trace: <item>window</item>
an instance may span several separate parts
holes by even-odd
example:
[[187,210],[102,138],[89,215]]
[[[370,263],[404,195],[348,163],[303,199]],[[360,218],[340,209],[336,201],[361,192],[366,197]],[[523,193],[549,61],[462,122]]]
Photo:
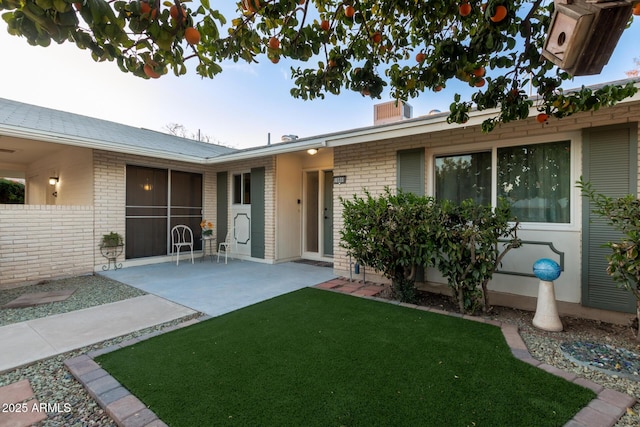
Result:
[[234,174],[232,181],[233,188],[232,189],[233,200],[233,204],[251,204],[250,195],[251,173],[242,173],[240,174]]
[[505,198],[511,203],[513,216],[521,222],[570,223],[571,164],[571,141],[562,141],[547,143],[496,148],[497,182],[492,184],[492,152],[482,152],[439,156],[435,157],[435,197],[440,200],[447,199],[457,203],[470,198],[479,204],[490,205],[492,198],[492,189],[495,188],[496,196]]
[[491,205],[491,170],[492,152],[481,152],[462,155],[439,156],[435,158],[436,186],[436,198],[440,200],[449,200],[458,203],[470,198],[479,204]]
[[570,141],[565,141],[550,143],[501,148],[497,150],[498,163],[497,196],[507,198],[512,206],[512,212],[519,222],[537,222],[568,223],[570,219],[569,211],[570,205]]

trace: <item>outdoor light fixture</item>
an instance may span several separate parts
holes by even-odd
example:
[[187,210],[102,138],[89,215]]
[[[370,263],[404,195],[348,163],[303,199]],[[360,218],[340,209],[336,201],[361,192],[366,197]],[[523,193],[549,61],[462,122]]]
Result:
[[59,182],[59,177],[49,177],[49,185],[54,186]]
[[309,155],[313,155],[317,154],[319,150],[314,148],[310,148],[312,149],[308,149],[307,152]]

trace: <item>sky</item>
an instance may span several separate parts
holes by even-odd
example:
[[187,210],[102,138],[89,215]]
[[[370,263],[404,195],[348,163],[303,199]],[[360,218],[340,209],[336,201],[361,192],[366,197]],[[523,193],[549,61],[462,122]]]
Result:
[[[172,123],[184,126],[190,133],[206,135],[211,141],[235,148],[249,148],[279,142],[282,136],[290,134],[307,137],[373,125],[374,104],[391,101],[386,91],[379,101],[345,89],[339,96],[329,95],[323,100],[306,101],[294,99],[288,92],[294,86],[290,76],[290,66],[294,63],[284,60],[274,65],[264,56],[258,64],[233,63],[223,64],[224,71],[212,79],[202,78],[195,74],[195,61],[187,61],[188,75],[177,77],[170,73],[155,80],[146,80],[120,71],[115,62],[98,63],[92,60],[89,51],[80,50],[72,44],[52,45],[46,48],[30,46],[25,39],[9,35],[4,22],[0,23],[0,97],[162,132]],[[640,18],[636,20],[623,34],[608,64],[600,75],[576,78],[564,87],[572,88],[627,78],[624,72],[634,68],[634,58],[640,58]],[[447,111],[456,91],[468,96],[473,92],[467,85],[450,85],[438,94],[428,91],[409,101],[415,117],[428,114],[432,110]]]

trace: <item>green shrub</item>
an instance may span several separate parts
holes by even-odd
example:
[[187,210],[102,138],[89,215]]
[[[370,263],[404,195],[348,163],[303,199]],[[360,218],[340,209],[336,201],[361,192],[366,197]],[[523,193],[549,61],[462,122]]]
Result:
[[[493,274],[508,251],[521,245],[517,235],[518,223],[510,224],[511,215],[508,203],[501,199],[499,205],[495,209],[475,203],[471,198],[458,205],[446,200],[439,204],[433,227],[435,240],[438,250],[435,264],[442,275],[448,279],[448,285],[452,290],[454,299],[458,304],[460,312],[473,313],[480,307],[486,312],[489,307],[487,285]],[[501,248],[499,244],[499,239],[508,239],[508,243]]]
[[387,187],[385,193],[375,199],[367,190],[364,198],[354,195],[352,200],[339,199],[343,206],[344,227],[341,231],[341,245],[353,259],[380,272],[391,281],[394,297],[401,301],[410,302],[415,301],[415,274],[418,266],[433,265],[435,246],[432,236],[433,214],[434,199],[429,197],[419,197],[412,193],[405,193],[399,190],[394,196]]

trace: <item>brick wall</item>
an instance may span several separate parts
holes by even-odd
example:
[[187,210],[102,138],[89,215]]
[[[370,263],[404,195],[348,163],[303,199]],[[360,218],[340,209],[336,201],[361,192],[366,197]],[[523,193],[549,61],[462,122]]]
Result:
[[93,240],[94,220],[94,211],[92,206],[17,205],[2,205],[0,212],[0,288],[8,288],[52,278],[65,277],[93,272],[94,260],[97,248]]
[[[342,209],[339,198],[350,198],[355,194],[362,195],[365,188],[374,195],[382,193],[386,186],[396,189],[396,155],[399,150],[415,148],[434,148],[466,144],[498,143],[502,141],[513,141],[517,143],[518,139],[549,136],[551,141],[555,134],[596,127],[635,122],[640,121],[640,102],[620,104],[611,108],[607,108],[594,112],[577,114],[560,120],[551,118],[548,124],[538,124],[534,118],[500,125],[492,133],[484,134],[478,126],[450,126],[440,131],[353,145],[334,147],[334,175],[347,175],[347,183],[334,186],[334,271],[338,274],[349,276],[349,261],[343,248],[339,247],[340,237],[339,233],[343,226]],[[640,148],[638,158],[638,167],[640,171]],[[640,173],[638,177],[638,187],[640,190]],[[375,280],[373,274],[366,279]],[[426,175],[426,181],[431,179]],[[424,162],[429,160],[427,155]]]

